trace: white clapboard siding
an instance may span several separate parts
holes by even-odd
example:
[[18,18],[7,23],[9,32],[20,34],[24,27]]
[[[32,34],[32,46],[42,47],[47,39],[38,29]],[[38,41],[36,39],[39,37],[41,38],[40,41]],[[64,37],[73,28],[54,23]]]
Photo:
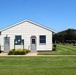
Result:
[[[10,49],[13,49],[14,47],[14,43],[15,35],[22,35],[22,39],[24,39],[24,48],[28,49],[30,45],[30,38],[33,34],[34,35],[37,37],[37,49],[38,51],[42,50],[40,51],[45,50],[52,50],[52,31],[49,30],[39,26],[33,23],[31,23],[27,21],[26,21],[22,23],[21,23],[18,25],[13,26],[2,31],[1,36],[1,41],[2,39],[1,45],[1,49],[4,50],[4,37],[6,37],[6,34],[9,38],[10,36]],[[39,35],[46,35],[46,44],[45,45],[41,45],[39,42]],[[19,47],[20,49],[20,46]],[[22,49],[22,46],[21,47]]]

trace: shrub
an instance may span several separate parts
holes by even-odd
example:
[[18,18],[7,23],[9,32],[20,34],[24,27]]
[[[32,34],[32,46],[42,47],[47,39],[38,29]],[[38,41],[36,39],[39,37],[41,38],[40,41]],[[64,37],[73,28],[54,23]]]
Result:
[[22,55],[26,54],[26,51],[24,50],[15,50],[15,53],[13,54],[18,55]]
[[15,49],[17,50],[13,49],[9,51],[8,54],[9,55],[24,55],[29,52],[31,52],[27,49],[23,49],[25,50],[21,49]]
[[56,51],[57,49],[57,45],[54,44],[53,47],[52,51]]
[[26,54],[26,51],[22,50],[20,54],[22,55]]
[[56,51],[56,48],[54,46],[52,51]]
[[23,49],[27,52],[25,53],[29,53],[31,51],[27,49]]
[[14,50],[10,50],[8,53],[8,55],[14,55]]

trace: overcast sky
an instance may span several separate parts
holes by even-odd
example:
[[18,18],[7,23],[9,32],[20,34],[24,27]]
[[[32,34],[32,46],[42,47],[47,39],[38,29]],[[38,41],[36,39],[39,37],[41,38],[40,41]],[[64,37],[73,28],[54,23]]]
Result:
[[55,30],[57,32],[70,28],[72,28],[76,29],[76,0],[0,0],[0,29],[2,29],[6,27],[16,23],[25,19],[28,19],[40,24],[48,27]]

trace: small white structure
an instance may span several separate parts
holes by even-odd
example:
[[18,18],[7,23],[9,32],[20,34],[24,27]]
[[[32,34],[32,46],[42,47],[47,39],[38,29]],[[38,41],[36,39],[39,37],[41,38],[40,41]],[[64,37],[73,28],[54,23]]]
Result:
[[5,52],[7,52],[12,49],[17,48],[15,49],[23,48],[23,44],[24,44],[24,48],[27,49],[28,49],[32,52],[43,51],[52,51],[52,34],[54,31],[46,27],[40,25],[36,23],[29,20],[25,20],[23,21],[22,21],[18,23],[6,28],[2,30],[1,31],[1,50]]

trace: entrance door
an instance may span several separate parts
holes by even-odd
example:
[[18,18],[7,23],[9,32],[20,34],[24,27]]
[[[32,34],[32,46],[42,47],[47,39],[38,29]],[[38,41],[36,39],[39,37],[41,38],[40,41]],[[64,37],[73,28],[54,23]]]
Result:
[[31,52],[36,52],[36,36],[31,36]]
[[4,52],[8,52],[10,49],[10,37],[4,37]]

